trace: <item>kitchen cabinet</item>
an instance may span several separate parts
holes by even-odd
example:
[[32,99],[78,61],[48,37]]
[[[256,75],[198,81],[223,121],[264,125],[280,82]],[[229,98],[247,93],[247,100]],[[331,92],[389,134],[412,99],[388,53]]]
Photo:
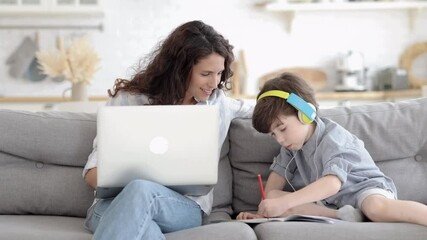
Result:
[[30,16],[62,16],[66,15],[77,16],[102,16],[103,14],[101,7],[102,1],[100,0],[0,0],[0,18],[5,16],[9,17]]
[[287,16],[287,28],[288,32],[292,32],[292,26],[296,15],[301,12],[337,11],[366,11],[375,10],[379,11],[394,10],[403,10],[407,11],[409,20],[408,22],[410,31],[413,29],[415,19],[419,12],[427,8],[427,2],[423,1],[398,1],[392,2],[386,1],[380,2],[376,1],[368,2],[326,2],[304,3],[289,3],[286,1],[277,1],[263,4],[263,8],[267,11],[282,12]]
[[11,29],[15,30],[20,29],[34,29],[38,30],[43,29],[76,29],[80,30],[85,29],[103,31],[103,26],[102,19],[104,15],[102,7],[102,0],[0,0],[0,25],[0,29]]

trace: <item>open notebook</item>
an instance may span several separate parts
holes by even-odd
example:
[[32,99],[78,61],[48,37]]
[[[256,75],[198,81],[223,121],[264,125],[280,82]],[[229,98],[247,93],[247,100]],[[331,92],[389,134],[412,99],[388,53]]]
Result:
[[282,217],[270,218],[254,218],[256,219],[232,220],[234,221],[238,221],[252,224],[268,222],[288,222],[292,221],[305,222],[310,222],[321,223],[332,224],[336,223],[341,222],[341,220],[325,217],[320,216],[304,215],[289,215],[291,216],[280,218]]

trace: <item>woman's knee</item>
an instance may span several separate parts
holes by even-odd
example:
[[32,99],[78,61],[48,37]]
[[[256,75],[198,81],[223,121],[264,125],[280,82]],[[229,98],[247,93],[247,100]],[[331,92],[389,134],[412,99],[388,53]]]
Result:
[[125,187],[124,190],[139,191],[143,189],[144,190],[152,188],[156,187],[154,186],[159,184],[154,183],[154,182],[142,179],[131,180]]
[[138,180],[133,180],[127,184],[123,190],[122,189],[122,194],[138,196],[142,196],[147,195],[151,196],[156,195],[156,191],[158,191],[160,187],[162,186],[158,184],[150,181],[141,179],[136,179]]

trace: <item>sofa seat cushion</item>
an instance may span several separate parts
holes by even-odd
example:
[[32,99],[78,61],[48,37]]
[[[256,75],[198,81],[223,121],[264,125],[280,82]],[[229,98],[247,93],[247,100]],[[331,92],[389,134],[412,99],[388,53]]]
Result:
[[381,223],[365,222],[361,223],[345,222],[333,224],[294,222],[271,222],[257,225],[254,229],[257,235],[259,240],[268,239],[293,239],[316,240],[347,239],[380,240],[388,239],[389,240],[414,240],[427,239],[427,228],[421,225],[402,223]]
[[257,238],[252,228],[248,225],[244,223],[240,222],[223,222],[221,223],[211,224],[189,229],[179,231],[171,233],[165,234],[167,240],[187,240],[192,239],[215,240],[256,240]]
[[0,215],[0,227],[1,239],[16,240],[28,239],[37,240],[59,240],[57,239],[66,240],[91,240],[92,234],[83,227],[84,219],[82,218],[69,217],[51,216],[44,216],[28,215],[24,216],[16,215]]

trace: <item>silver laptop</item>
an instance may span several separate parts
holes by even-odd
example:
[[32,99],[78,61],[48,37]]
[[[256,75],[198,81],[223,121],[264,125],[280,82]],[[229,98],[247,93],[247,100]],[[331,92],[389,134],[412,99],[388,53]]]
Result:
[[196,196],[207,194],[217,182],[219,153],[219,110],[217,106],[197,105],[175,105],[171,106],[106,106],[99,109],[97,123],[97,144],[98,150],[97,185],[96,198],[107,198],[116,196],[126,184],[135,179],[144,179],[159,183],[183,194]]

